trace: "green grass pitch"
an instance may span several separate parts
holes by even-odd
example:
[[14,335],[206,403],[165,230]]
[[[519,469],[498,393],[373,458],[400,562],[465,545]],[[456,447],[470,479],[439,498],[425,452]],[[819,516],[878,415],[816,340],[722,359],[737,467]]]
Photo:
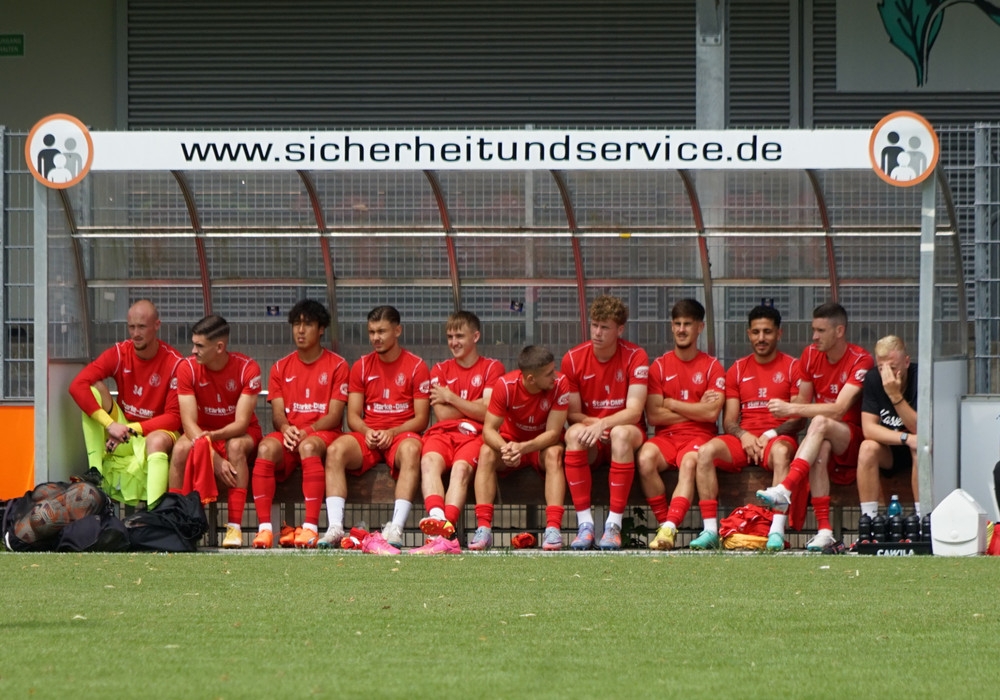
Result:
[[424,558],[413,556],[378,557],[349,552],[245,552],[195,555],[0,554],[3,640],[0,667],[0,698],[80,698],[380,698],[511,697],[570,698],[639,697],[715,698],[996,697],[998,559],[988,558],[815,556],[706,554],[490,554]]

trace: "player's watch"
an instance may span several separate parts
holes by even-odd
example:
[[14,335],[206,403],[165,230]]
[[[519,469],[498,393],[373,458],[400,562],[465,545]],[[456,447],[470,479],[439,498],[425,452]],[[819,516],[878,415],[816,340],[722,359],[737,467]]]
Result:
[[909,437],[909,434],[903,431],[900,435],[900,440],[901,444],[906,445]]

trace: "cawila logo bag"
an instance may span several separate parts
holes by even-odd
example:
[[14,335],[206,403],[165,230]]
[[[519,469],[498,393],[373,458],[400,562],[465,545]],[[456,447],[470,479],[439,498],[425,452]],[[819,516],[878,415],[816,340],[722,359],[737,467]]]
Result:
[[153,509],[135,513],[124,520],[128,532],[131,549],[139,551],[176,552],[196,552],[198,541],[203,538],[208,529],[208,523],[197,490],[184,495],[171,493],[165,494],[161,500]]
[[109,499],[107,508],[99,513],[86,516],[71,523],[62,530],[56,550],[60,552],[121,552],[130,550],[128,533],[122,520],[111,511]]

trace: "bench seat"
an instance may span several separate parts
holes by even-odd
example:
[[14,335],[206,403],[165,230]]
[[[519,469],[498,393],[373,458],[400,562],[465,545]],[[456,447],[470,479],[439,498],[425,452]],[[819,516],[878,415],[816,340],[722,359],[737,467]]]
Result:
[[[510,534],[524,530],[538,532],[544,528],[544,498],[542,477],[531,469],[523,469],[499,479],[496,505],[495,528],[501,544],[509,541]],[[348,477],[347,525],[363,520],[372,528],[377,528],[391,517],[394,500],[395,484],[386,465],[381,464],[358,477]],[[771,486],[771,473],[759,467],[751,466],[737,473],[718,471],[720,518],[739,506],[755,502],[755,491]],[[301,523],[302,509],[301,472],[297,470],[285,481],[277,484],[272,515],[276,528],[283,521],[296,524]],[[858,498],[856,485],[831,485],[831,519],[837,538],[855,530],[858,511]],[[905,505],[913,502],[909,471],[882,476],[880,502],[885,505],[892,494],[898,494]],[[593,471],[592,503],[595,510],[595,521],[602,522],[609,501],[608,468],[600,467]],[[629,497],[630,515],[634,516],[637,508],[647,522],[634,524],[641,530],[656,529],[637,477]],[[407,546],[419,545],[423,538],[416,525],[424,515],[422,500],[419,496],[414,505],[406,528]],[[701,522],[696,501],[681,527],[679,547],[698,534]],[[458,524],[460,533],[475,530],[473,489],[470,485],[464,522]],[[244,531],[247,546],[256,528],[256,519],[252,505],[252,498],[248,498],[246,519],[252,525]],[[575,518],[567,489],[564,533],[575,531]],[[217,531],[224,531],[225,522],[220,522],[220,509],[216,503],[209,506],[209,522],[217,524]],[[668,496],[676,483],[676,472],[664,472]],[[816,531],[811,509],[803,532],[809,534]],[[325,507],[321,520],[321,532],[325,527]]]

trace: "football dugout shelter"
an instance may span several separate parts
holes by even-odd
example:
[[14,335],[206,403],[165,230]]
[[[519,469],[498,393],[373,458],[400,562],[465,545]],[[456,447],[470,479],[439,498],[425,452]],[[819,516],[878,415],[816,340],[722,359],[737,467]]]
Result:
[[[33,183],[34,295],[35,481],[63,479],[87,466],[78,409],[66,391],[72,377],[104,348],[126,337],[125,318],[130,304],[147,297],[160,308],[162,339],[188,354],[191,324],[208,313],[222,314],[232,325],[231,348],[257,359],[266,377],[273,362],[293,350],[286,313],[297,300],[310,297],[326,304],[335,319],[324,341],[351,363],[369,350],[365,315],[378,304],[392,304],[402,313],[402,344],[432,364],[448,357],[443,322],[454,309],[473,310],[484,323],[480,350],[514,369],[519,351],[527,344],[546,344],[557,356],[589,337],[588,304],[602,292],[623,297],[631,311],[625,335],[655,358],[671,348],[670,308],[680,298],[696,297],[708,310],[701,347],[728,365],[751,351],[745,334],[747,312],[758,303],[774,305],[783,315],[781,349],[797,356],[811,340],[811,312],[818,304],[836,300],[849,311],[848,340],[869,349],[887,333],[901,336],[920,365],[919,444],[924,513],[959,484],[959,404],[968,389],[973,352],[958,226],[948,179],[939,167],[914,186],[896,186],[878,174],[871,153],[874,131],[857,129],[684,131],[658,130],[468,130],[310,132],[86,132],[86,157],[73,183]],[[270,408],[262,397],[258,412],[266,434],[271,425]],[[32,145],[38,126],[25,142],[28,163],[38,162]]]

